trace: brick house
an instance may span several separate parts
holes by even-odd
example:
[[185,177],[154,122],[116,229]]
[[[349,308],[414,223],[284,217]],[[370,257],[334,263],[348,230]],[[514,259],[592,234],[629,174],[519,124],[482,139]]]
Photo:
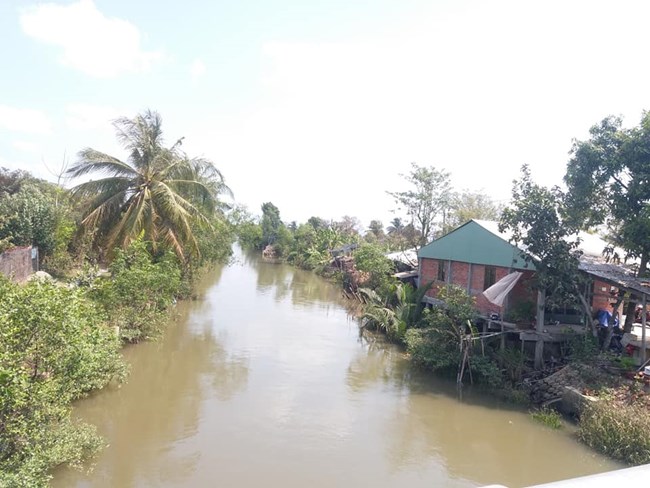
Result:
[[[526,261],[522,256],[523,250],[509,242],[510,235],[498,231],[498,222],[477,220],[471,220],[421,248],[418,253],[419,281],[422,285],[432,282],[433,286],[426,294],[435,299],[441,286],[450,283],[463,287],[475,298],[478,311],[482,314],[499,313],[502,317],[525,302],[533,307],[536,297],[530,285],[535,269],[534,263]],[[482,292],[513,271],[520,271],[522,275],[508,296],[502,308],[487,301]],[[606,282],[594,279],[585,294],[595,310],[606,307],[611,301],[613,287]],[[583,313],[577,307],[560,310],[546,310],[547,321],[578,324],[584,321]],[[583,240],[581,247],[585,255],[593,258],[600,257],[607,244],[596,236],[586,234],[580,236]]]

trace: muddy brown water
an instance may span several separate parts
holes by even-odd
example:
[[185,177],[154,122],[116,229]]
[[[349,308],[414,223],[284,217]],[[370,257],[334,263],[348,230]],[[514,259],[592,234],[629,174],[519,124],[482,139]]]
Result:
[[568,428],[556,432],[532,420],[526,412],[466,388],[461,401],[453,384],[413,368],[399,348],[383,343],[380,338],[360,338],[356,322],[350,319],[339,289],[313,274],[237,252],[234,263],[209,273],[200,283],[196,300],[181,302],[163,340],[127,348],[124,353],[132,369],[127,385],[106,389],[76,404],[75,415],[96,425],[109,445],[99,456],[91,474],[65,469],[54,472],[53,487],[366,487],[469,487],[495,483],[519,487],[620,468],[577,442]]

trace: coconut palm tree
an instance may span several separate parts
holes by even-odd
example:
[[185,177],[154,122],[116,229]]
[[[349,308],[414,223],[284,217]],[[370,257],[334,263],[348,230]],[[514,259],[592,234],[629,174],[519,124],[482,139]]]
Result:
[[114,247],[126,247],[132,241],[142,236],[155,247],[161,244],[169,246],[182,258],[186,258],[188,253],[198,254],[198,246],[193,231],[194,225],[209,225],[210,217],[225,206],[220,200],[221,195],[232,195],[218,169],[208,160],[201,158],[189,158],[180,149],[182,138],[169,148],[164,147],[161,127],[162,119],[157,112],[148,110],[132,119],[120,118],[113,122],[118,140],[128,152],[128,158],[125,162],[92,148],[86,148],[79,152],[77,161],[67,172],[68,177],[77,178],[92,174],[100,174],[102,178],[81,183],[72,189],[73,194],[88,201],[87,209],[82,222],[86,228],[96,229],[105,246],[110,249]]

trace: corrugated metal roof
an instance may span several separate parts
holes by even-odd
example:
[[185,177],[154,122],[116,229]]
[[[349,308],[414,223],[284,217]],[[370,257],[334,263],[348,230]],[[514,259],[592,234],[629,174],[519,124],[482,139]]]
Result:
[[534,269],[533,263],[527,263],[521,255],[522,249],[510,243],[508,234],[498,232],[498,222],[472,220],[421,248],[418,254],[420,258],[440,259],[518,269]]
[[580,269],[586,273],[593,276],[622,288],[642,294],[650,295],[650,283],[647,279],[635,277],[634,272],[629,268],[624,266],[611,263],[606,263],[596,258],[582,257],[580,264]]
[[409,266],[417,267],[418,263],[418,254],[416,249],[406,249],[408,250],[394,252],[386,254],[384,256],[392,261],[400,262]]

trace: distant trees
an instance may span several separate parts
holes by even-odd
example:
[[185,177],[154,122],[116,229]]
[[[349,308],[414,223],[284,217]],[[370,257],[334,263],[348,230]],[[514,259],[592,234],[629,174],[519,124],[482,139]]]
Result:
[[451,195],[448,215],[446,221],[446,228],[442,230],[445,233],[473,219],[485,220],[489,220],[493,221],[498,220],[502,209],[493,199],[486,194],[481,192],[474,192],[467,190],[457,193]]
[[381,221],[379,220],[372,220],[369,225],[368,230],[378,239],[379,239],[383,238],[385,234],[384,231],[384,227]]
[[272,202],[267,202],[262,204],[261,208],[262,212],[261,226],[262,232],[262,245],[265,246],[276,242],[280,233],[280,228],[284,225],[280,217],[280,211]]
[[417,233],[417,238],[411,244],[416,247],[421,247],[429,242],[439,227],[444,225],[445,216],[449,206],[449,199],[451,191],[449,172],[432,167],[424,167],[412,162],[410,174],[402,175],[411,186],[410,190],[397,192],[388,192],[399,206],[399,210],[404,211],[409,218]]

